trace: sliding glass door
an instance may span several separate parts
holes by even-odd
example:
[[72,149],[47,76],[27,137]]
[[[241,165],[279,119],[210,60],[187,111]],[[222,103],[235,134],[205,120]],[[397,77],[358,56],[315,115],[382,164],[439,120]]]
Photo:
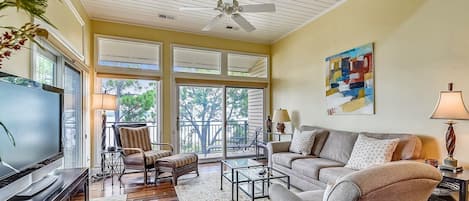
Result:
[[264,89],[238,88],[226,87],[226,134],[227,143],[226,147],[227,157],[246,157],[255,155],[256,137],[262,138],[262,136],[256,136],[256,128],[257,129],[263,128],[264,110]]
[[64,145],[64,168],[74,168],[83,166],[83,143],[84,137],[82,133],[82,80],[81,73],[73,68],[66,64],[64,70],[64,137],[63,141]]
[[256,134],[255,130],[263,127],[264,105],[264,89],[237,88],[220,86],[200,86],[180,85],[178,88],[178,139],[179,147],[181,153],[187,153],[194,152],[198,154],[200,159],[211,159],[231,157],[245,157],[255,155],[255,144]]
[[178,86],[179,96],[179,114],[178,123],[180,152],[185,153],[194,152],[198,154],[201,159],[219,158],[223,156],[222,152],[223,148],[223,88],[219,87],[191,86]]

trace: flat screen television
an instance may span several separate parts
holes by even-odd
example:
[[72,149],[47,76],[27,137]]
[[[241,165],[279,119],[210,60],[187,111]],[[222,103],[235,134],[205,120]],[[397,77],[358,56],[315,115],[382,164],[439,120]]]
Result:
[[14,147],[5,130],[0,125],[0,157],[3,163],[0,163],[0,189],[23,177],[63,157],[62,136],[63,128],[62,124],[63,106],[63,90],[58,88],[36,82],[31,80],[0,72],[0,121],[10,132],[14,138],[15,144]]

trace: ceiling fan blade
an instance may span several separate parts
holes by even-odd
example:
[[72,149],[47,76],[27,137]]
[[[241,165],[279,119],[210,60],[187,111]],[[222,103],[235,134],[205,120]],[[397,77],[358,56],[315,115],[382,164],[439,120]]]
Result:
[[275,4],[251,4],[249,5],[243,5],[239,6],[239,11],[242,12],[248,12],[252,13],[259,12],[275,12],[276,10]]
[[248,21],[242,16],[241,15],[236,13],[237,14],[232,14],[231,18],[241,27],[246,31],[249,32],[251,32],[257,29]]
[[207,25],[201,30],[204,31],[210,31],[221,19],[224,15],[225,14],[220,14],[218,15],[211,20],[208,25]]
[[181,11],[207,11],[216,10],[216,8],[210,7],[182,7],[178,9]]

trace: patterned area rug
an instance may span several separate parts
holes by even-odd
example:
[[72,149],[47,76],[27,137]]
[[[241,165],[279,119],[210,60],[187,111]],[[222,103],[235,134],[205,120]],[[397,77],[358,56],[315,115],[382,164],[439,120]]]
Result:
[[[220,173],[213,172],[209,173],[201,174],[198,178],[195,174],[186,175],[178,179],[178,184],[175,188],[179,201],[226,201],[231,200],[231,185],[225,178],[223,181],[223,190],[220,190]],[[250,201],[251,199],[243,192],[239,190],[239,201]],[[265,198],[263,199],[256,199],[256,201],[269,201],[269,199]],[[292,192],[300,192],[297,190],[292,187]]]
[[118,195],[116,196],[111,196],[107,197],[95,198],[91,199],[91,201],[126,201],[127,199],[127,195]]

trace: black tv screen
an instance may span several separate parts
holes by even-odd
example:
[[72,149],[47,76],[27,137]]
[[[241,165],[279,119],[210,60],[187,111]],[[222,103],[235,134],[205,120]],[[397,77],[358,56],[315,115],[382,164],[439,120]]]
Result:
[[4,164],[0,163],[0,188],[2,187],[63,156],[61,139],[62,133],[62,120],[63,90],[46,85],[41,84],[28,79],[14,76],[0,72],[0,121],[10,132],[14,138],[16,144],[14,147],[5,130],[0,126],[0,157]]

